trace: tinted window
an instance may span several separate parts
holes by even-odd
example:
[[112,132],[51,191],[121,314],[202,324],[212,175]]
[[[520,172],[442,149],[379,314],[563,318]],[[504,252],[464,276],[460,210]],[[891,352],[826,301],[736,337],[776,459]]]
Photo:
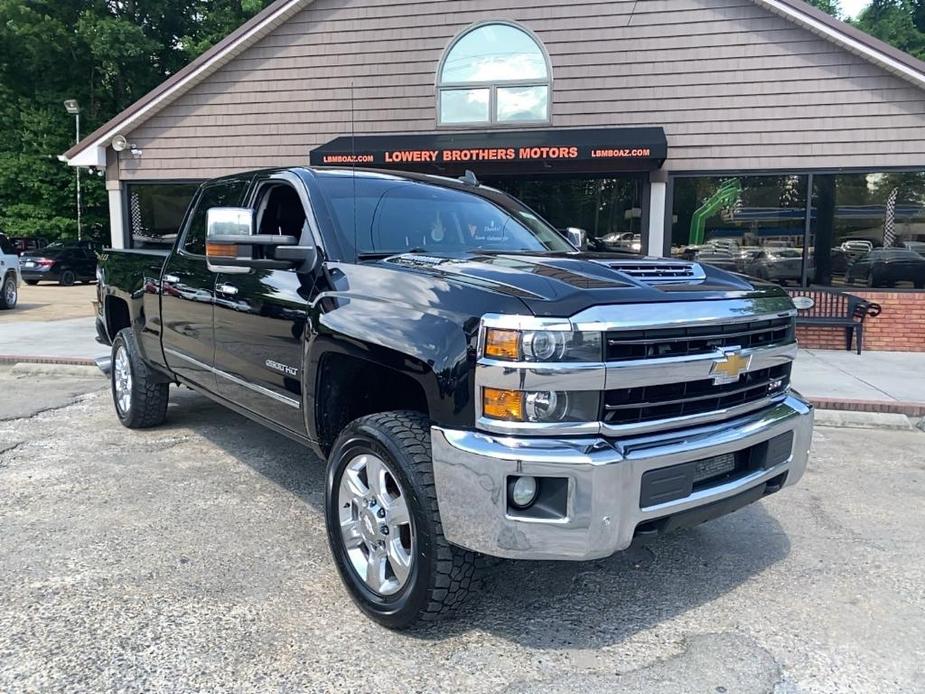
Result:
[[527,209],[511,201],[503,207],[479,195],[429,184],[388,178],[376,179],[345,176],[323,176],[318,179],[331,204],[341,234],[347,244],[362,253],[402,253],[414,249],[431,252],[488,251],[568,251],[573,249],[559,234]]
[[0,235],[0,253],[7,255],[15,255],[15,251],[13,247],[11,241],[10,243],[6,236]]
[[183,248],[185,252],[198,255],[205,255],[205,249],[207,214],[208,209],[215,207],[239,207],[248,183],[245,179],[232,179],[209,185],[204,187],[198,199],[186,233]]
[[172,245],[175,241],[188,206],[199,187],[198,183],[131,183],[126,186],[128,205],[128,218],[130,231],[133,242],[140,245],[152,243]]

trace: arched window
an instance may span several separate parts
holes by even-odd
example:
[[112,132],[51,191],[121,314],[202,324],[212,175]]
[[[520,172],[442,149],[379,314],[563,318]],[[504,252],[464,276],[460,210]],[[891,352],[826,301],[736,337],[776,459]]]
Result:
[[474,26],[461,35],[450,45],[440,65],[437,82],[438,110],[438,125],[541,123],[548,122],[550,118],[550,70],[547,55],[536,38],[520,27],[508,23],[494,22]]

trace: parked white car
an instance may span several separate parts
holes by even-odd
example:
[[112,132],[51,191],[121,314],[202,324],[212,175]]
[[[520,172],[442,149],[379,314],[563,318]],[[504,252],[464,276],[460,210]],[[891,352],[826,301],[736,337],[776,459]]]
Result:
[[18,298],[18,290],[22,280],[19,267],[19,259],[12,244],[5,235],[0,234],[0,310],[15,308]]

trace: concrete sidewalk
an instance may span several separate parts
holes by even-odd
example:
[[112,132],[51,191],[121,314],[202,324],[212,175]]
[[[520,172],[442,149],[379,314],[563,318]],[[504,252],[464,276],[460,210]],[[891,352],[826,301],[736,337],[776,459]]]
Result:
[[925,414],[925,353],[865,351],[862,355],[846,351],[814,350],[802,349],[795,363],[792,382],[795,389],[822,407],[839,405],[839,409],[853,409],[870,411],[897,412],[918,416]]
[[7,322],[0,325],[0,360],[7,361],[25,361],[80,360],[90,362],[95,358],[109,354],[109,348],[96,342],[95,317],[60,320]]

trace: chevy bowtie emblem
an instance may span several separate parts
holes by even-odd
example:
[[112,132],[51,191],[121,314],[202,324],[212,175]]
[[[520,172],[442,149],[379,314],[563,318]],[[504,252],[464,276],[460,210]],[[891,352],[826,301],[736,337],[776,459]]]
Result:
[[720,359],[715,360],[711,368],[710,375],[713,377],[714,385],[721,385],[736,382],[742,374],[747,371],[751,363],[752,355],[744,355],[739,352],[728,352]]

